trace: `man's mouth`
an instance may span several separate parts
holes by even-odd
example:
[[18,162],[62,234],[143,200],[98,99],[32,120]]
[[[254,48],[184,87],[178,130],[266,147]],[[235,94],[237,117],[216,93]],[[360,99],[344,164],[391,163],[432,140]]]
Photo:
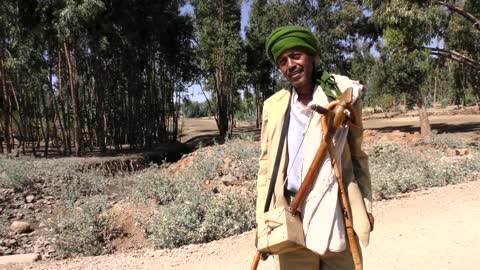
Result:
[[295,80],[299,79],[302,76],[303,70],[304,69],[298,68],[294,70],[289,74],[289,76],[291,80]]

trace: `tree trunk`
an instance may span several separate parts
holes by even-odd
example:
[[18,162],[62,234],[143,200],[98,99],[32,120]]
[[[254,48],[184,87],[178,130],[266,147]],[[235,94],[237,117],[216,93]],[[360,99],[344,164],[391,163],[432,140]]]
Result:
[[69,74],[69,82],[71,95],[72,105],[73,114],[74,128],[75,148],[76,156],[82,156],[82,131],[80,122],[78,90],[76,88],[72,66],[71,60],[66,41],[64,39],[64,47],[66,59],[68,67]]
[[414,95],[415,95],[415,99],[419,115],[420,125],[420,132],[422,137],[428,141],[431,140],[432,133],[431,130],[431,126],[429,122],[427,110],[425,106],[424,105],[423,97],[420,91],[421,90],[417,90]]
[[255,97],[255,101],[256,119],[256,128],[259,128],[260,126],[260,100],[259,102],[260,97],[260,93],[258,88],[258,84],[255,84],[255,90],[254,88]]
[[[49,113],[49,109],[48,109],[45,96],[49,94],[47,89],[44,90],[42,86],[41,92],[40,90],[42,104],[44,112],[45,122],[45,126],[44,141],[45,145],[44,152],[44,157],[47,157],[48,155],[49,146],[50,134]],[[42,122],[42,120],[40,117],[40,122]]]
[[[65,109],[65,98],[63,92],[64,91],[62,85],[62,76],[61,51],[59,48],[58,55],[58,88],[60,96],[60,108],[62,117],[60,119],[60,112],[58,115],[62,134],[63,146],[63,156],[67,156],[67,149],[69,155],[71,152],[70,143],[70,139],[66,130],[68,130],[67,119]],[[53,87],[51,90],[53,96]],[[62,122],[63,120],[63,124],[62,126]]]
[[[52,120],[53,124],[53,128],[54,142],[56,147],[59,148],[58,140],[56,123],[56,119],[58,119],[58,124],[60,128],[62,136],[63,142],[64,144],[66,139],[65,136],[65,132],[58,109],[57,100],[56,102],[53,86],[53,69],[54,65],[52,56],[53,50],[51,50],[49,56],[49,89],[51,106],[53,110]],[[63,147],[63,155],[65,156],[66,147]],[[59,76],[58,81],[59,79],[59,85],[61,84],[61,80]],[[56,150],[60,153],[60,149]]]
[[478,111],[480,112],[480,94],[476,94],[476,98],[477,110]]
[[7,154],[11,153],[11,149],[10,130],[11,123],[10,119],[11,115],[10,101],[9,99],[10,97],[6,83],[6,73],[4,63],[4,52],[3,48],[0,48],[2,50],[0,53],[0,69],[1,85],[3,92],[3,120],[4,121],[3,126],[4,130],[3,131],[4,139],[6,146],[6,152]]
[[[105,153],[106,151],[105,133],[104,116],[105,118],[104,103],[104,92],[103,85],[105,84],[99,83],[96,79],[94,88],[96,100],[96,111],[97,109],[96,117],[96,121],[97,123],[96,130],[98,145],[100,149],[100,152]],[[100,68],[101,63],[97,63],[97,72]],[[106,74],[103,72],[98,72],[95,74]]]

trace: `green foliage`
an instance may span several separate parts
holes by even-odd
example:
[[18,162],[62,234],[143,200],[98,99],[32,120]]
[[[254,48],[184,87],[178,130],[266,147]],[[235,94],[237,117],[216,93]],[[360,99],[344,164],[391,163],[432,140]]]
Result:
[[193,187],[189,187],[188,190],[182,193],[177,200],[168,205],[159,207],[155,215],[152,220],[149,228],[150,238],[154,243],[156,247],[163,248],[173,248],[188,244],[206,242],[229,236],[247,231],[251,229],[255,226],[255,198],[253,194],[249,193],[231,193],[225,196],[208,194]]
[[10,224],[6,215],[1,215],[0,218],[0,236],[2,237],[6,236],[9,230],[9,226]]
[[89,170],[83,172],[79,171],[79,162],[71,160],[42,160],[27,158],[14,158],[10,159],[0,159],[0,186],[9,188],[13,188],[18,191],[37,190],[41,191],[43,194],[47,194],[71,203],[83,196],[89,196],[101,193],[105,190],[107,184],[106,179],[102,174],[94,170]]
[[211,91],[216,105],[215,111],[216,115],[218,128],[221,136],[226,136],[229,126],[229,122],[235,111],[235,98],[239,95],[238,90],[244,75],[244,59],[242,55],[244,51],[243,45],[239,34],[240,28],[240,0],[225,0],[220,2],[212,0],[195,0],[191,2],[194,8],[199,41],[197,49],[197,53],[201,68],[203,72],[203,79],[206,83],[206,89]]
[[203,227],[205,227],[205,239],[208,241],[214,240],[228,236],[242,233],[251,229],[255,226],[255,197],[253,194],[246,192],[240,192],[238,193],[230,193],[225,196],[218,196],[211,207],[208,208],[205,214]]
[[24,159],[21,161],[13,159],[6,159],[2,158],[0,161],[0,186],[8,188],[12,188],[18,191],[30,189],[33,186],[34,182],[33,176],[29,175],[32,160]]
[[107,179],[100,174],[99,172],[95,171],[78,172],[78,171],[72,169],[68,169],[54,186],[57,190],[60,189],[59,194],[61,199],[66,202],[74,202],[80,198],[86,196],[90,196],[103,193],[107,185]]
[[[149,222],[148,229],[149,237],[157,247],[166,248],[171,248],[192,243],[206,242],[246,231],[254,227],[255,196],[254,185],[248,184],[255,179],[258,168],[258,143],[229,140],[223,145],[218,145],[200,150],[192,158],[189,164],[179,172],[171,172],[168,167],[160,169],[155,167],[148,169],[135,177],[135,182],[145,197],[155,198],[158,204],[155,214]],[[237,187],[233,192],[221,193],[214,193],[206,189],[204,185],[206,181],[213,181],[226,174],[239,179],[243,182],[247,183],[246,187]],[[223,163],[229,159],[229,166]]]
[[[435,100],[440,101],[444,107],[447,103],[466,104],[468,100],[465,94],[469,85],[478,85],[479,79],[480,58],[479,49],[480,34],[478,27],[478,15],[480,11],[478,3],[469,0],[461,1],[420,1],[390,0],[386,1],[370,0],[365,2],[366,6],[371,9],[373,13],[369,20],[374,23],[383,37],[384,47],[391,55],[382,57],[381,64],[371,72],[371,83],[377,94],[384,90],[399,92],[413,92],[422,87],[423,95],[433,100],[433,89],[439,90]],[[417,70],[421,75],[417,79],[417,87],[400,86],[397,79],[403,77],[396,74],[403,70]],[[420,59],[412,60],[420,54],[418,53],[437,56],[440,58],[429,57],[427,62]],[[479,87],[473,87],[474,91],[478,96]],[[390,69],[395,66],[402,66],[401,69]],[[448,62],[444,65],[446,59],[454,60]],[[429,79],[418,80],[429,76]],[[389,81],[393,82],[393,85],[388,85]],[[443,40],[444,44],[440,44]]]
[[204,117],[208,116],[211,114],[207,102],[198,102],[194,101],[192,102],[188,102],[184,104],[184,111],[185,117],[191,118]]
[[167,205],[158,208],[153,218],[148,229],[149,237],[158,248],[171,248],[193,243],[198,243],[204,240],[202,233],[202,224],[207,205],[210,200],[206,195],[204,195],[202,190],[197,187],[193,187],[186,184],[183,188],[182,193],[178,195],[178,199]]
[[67,257],[75,255],[84,255],[89,256],[105,254],[113,251],[111,240],[112,240],[115,234],[109,223],[110,217],[107,211],[107,198],[103,196],[84,197],[74,205],[65,205],[56,208],[49,226],[52,230],[51,235],[54,239],[53,244],[58,255],[62,257]]
[[137,174],[130,176],[135,184],[136,188],[135,190],[137,194],[135,195],[141,198],[153,198],[161,205],[169,203],[175,199],[179,191],[173,177],[169,177],[165,170],[160,170],[157,165],[151,165],[150,167]]
[[426,145],[430,145],[436,148],[437,149],[442,149],[440,150],[447,149],[459,149],[471,147],[462,140],[457,139],[448,137],[434,136],[431,141],[431,142],[426,143]]
[[[398,194],[429,187],[440,186],[457,183],[470,179],[474,174],[478,174],[480,167],[479,159],[480,155],[477,150],[474,155],[459,159],[439,159],[444,155],[439,151],[429,151],[421,153],[406,150],[405,147],[397,143],[380,143],[373,146],[369,158],[370,171],[372,178],[372,186],[375,199],[383,199],[390,198]],[[440,145],[450,144],[450,141],[435,141],[434,145]]]
[[1,114],[9,128],[20,138],[34,155],[38,155],[38,149],[34,149],[37,141],[47,135],[55,135],[55,143],[59,144],[58,154],[66,156],[71,154],[75,123],[82,123],[78,130],[88,130],[83,137],[88,141],[82,147],[100,148],[105,153],[107,144],[119,150],[121,145],[128,145],[132,148],[149,147],[155,143],[175,140],[177,131],[176,120],[180,106],[177,99],[191,82],[198,71],[193,54],[194,38],[193,22],[191,16],[179,13],[185,1],[170,0],[164,1],[105,1],[101,0],[33,1],[13,1],[7,0],[0,5],[0,49],[1,73],[7,83],[1,91],[1,104],[10,104],[1,108]]

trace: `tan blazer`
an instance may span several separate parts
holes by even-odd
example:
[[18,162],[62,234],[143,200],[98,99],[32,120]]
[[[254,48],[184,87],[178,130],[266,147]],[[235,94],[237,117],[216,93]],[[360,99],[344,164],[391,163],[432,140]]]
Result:
[[[345,147],[342,156],[342,173],[350,203],[353,217],[353,223],[354,229],[364,247],[368,246],[370,230],[370,225],[367,214],[372,212],[372,201],[371,184],[368,163],[368,158],[365,152],[361,149],[363,126],[360,129],[350,128]],[[256,211],[258,220],[259,214],[263,213],[270,180],[279,143],[283,123],[290,98],[290,91],[283,89],[278,92],[265,101],[263,111],[261,137],[261,153],[259,163],[259,169],[257,183],[257,207]],[[270,208],[281,206],[288,206],[287,202],[284,196],[283,186],[285,177],[287,162],[287,147],[285,142],[281,160],[273,198]],[[362,105],[360,99],[355,102],[354,106],[356,109],[358,119],[361,119],[361,113]]]

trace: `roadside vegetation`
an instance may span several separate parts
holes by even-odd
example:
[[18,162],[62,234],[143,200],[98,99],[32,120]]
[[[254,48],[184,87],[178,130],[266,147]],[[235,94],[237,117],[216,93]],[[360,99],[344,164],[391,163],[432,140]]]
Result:
[[[220,145],[202,148],[173,164],[151,165],[143,171],[124,176],[103,176],[104,172],[97,170],[82,171],[78,162],[62,160],[43,160],[23,158],[0,159],[0,177],[2,216],[0,223],[0,232],[3,243],[10,239],[16,239],[18,246],[3,249],[5,255],[21,247],[26,252],[33,248],[23,238],[45,238],[45,251],[51,257],[66,257],[82,255],[98,255],[114,252],[117,248],[114,243],[115,239],[128,236],[124,229],[118,226],[112,211],[114,205],[128,203],[132,208],[143,209],[131,217],[140,231],[144,232],[145,242],[157,248],[173,248],[188,244],[206,242],[244,232],[254,228],[256,171],[258,167],[259,143],[251,140],[234,139]],[[375,200],[392,198],[399,194],[435,186],[440,186],[478,179],[480,168],[480,146],[474,143],[468,144],[458,140],[436,138],[431,143],[417,142],[378,142],[365,145],[370,159],[370,167]],[[9,227],[13,220],[28,220],[34,232],[27,237],[16,234]],[[35,196],[31,203],[24,204],[27,196]]]

